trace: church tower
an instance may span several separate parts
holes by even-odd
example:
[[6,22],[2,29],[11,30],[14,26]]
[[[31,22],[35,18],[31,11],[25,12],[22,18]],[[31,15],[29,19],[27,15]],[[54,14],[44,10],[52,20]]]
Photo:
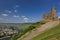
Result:
[[53,19],[54,18],[58,17],[56,15],[56,8],[54,6],[51,11]]

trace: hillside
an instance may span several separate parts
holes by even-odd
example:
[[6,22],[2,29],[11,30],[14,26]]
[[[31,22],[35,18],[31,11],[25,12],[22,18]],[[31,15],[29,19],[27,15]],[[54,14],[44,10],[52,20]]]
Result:
[[[51,21],[53,22],[49,22],[37,28],[35,29],[37,30],[32,30],[31,32],[27,32],[24,36],[25,36],[24,38],[22,35],[22,40],[30,40],[34,37],[35,37],[40,34],[41,34],[50,29],[54,27],[59,24],[59,21]],[[21,38],[17,39],[20,40]],[[38,39],[36,37],[36,39],[36,40]],[[35,40],[35,39],[34,39],[34,40]]]
[[41,34],[40,34],[37,36],[31,39],[34,40],[60,40],[60,24],[57,25],[57,26]]
[[32,23],[0,23],[0,27],[1,29],[6,28],[10,28],[13,27],[16,31],[16,29],[19,30],[23,30],[29,27]]
[[[11,36],[12,39],[13,35],[15,36],[16,35],[17,35],[22,32],[29,27],[32,23],[0,23],[0,38],[1,38],[5,39],[2,37]],[[15,34],[14,33],[15,31]],[[11,35],[11,33],[12,33],[12,34]],[[7,35],[6,36],[6,34],[7,34]]]

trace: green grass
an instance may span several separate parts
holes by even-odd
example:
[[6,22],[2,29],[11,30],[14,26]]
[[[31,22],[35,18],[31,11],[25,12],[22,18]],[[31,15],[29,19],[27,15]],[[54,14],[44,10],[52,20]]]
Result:
[[58,33],[47,37],[41,40],[60,40],[60,33]]
[[20,24],[19,27],[20,29],[24,30],[29,27],[29,26],[33,24],[34,23],[28,23],[26,24]]
[[11,38],[11,40],[16,40],[28,32],[36,28],[41,25],[45,24],[47,22],[35,22],[37,23],[33,23],[33,24],[26,28],[24,26],[24,29],[22,33],[17,34],[17,36]]
[[25,34],[29,31],[30,31],[35,28],[37,27],[40,22],[38,23],[34,23],[29,26],[30,25],[25,25],[27,26],[21,25],[23,26],[25,26],[21,28],[21,27],[19,28],[23,29],[23,32],[18,34],[10,39],[12,40],[16,40]]
[[[59,37],[58,40],[60,40],[59,38],[60,38],[60,28],[60,24],[56,26],[56,27],[49,30],[33,38],[30,40],[56,40],[52,38],[56,37]],[[56,35],[56,36],[55,37],[55,35]],[[58,35],[59,35],[59,36],[58,36]]]

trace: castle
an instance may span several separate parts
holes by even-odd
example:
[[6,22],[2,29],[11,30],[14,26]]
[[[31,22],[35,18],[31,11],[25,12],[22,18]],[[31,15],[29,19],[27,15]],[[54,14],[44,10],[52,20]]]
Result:
[[58,20],[58,18],[56,14],[56,8],[54,6],[51,10],[51,13],[45,14],[43,16],[43,20],[46,21],[53,21]]

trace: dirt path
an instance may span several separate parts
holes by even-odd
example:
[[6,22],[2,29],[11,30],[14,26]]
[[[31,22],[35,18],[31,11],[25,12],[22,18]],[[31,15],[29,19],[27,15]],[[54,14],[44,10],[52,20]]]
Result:
[[46,31],[54,27],[59,24],[59,21],[52,21],[54,22],[49,22],[36,29],[35,32],[33,29],[31,32],[27,32],[25,35],[18,39],[19,40],[30,40],[34,37],[44,32],[45,31]]

